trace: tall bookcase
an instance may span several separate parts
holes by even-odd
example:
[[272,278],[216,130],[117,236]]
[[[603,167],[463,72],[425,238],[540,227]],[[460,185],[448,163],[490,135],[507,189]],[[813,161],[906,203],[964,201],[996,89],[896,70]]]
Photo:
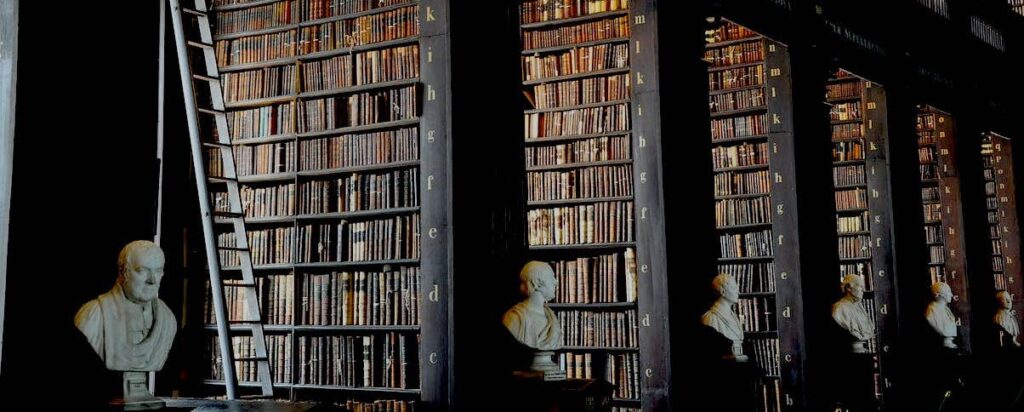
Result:
[[864,276],[866,289],[862,304],[876,327],[876,335],[867,345],[874,362],[873,380],[875,397],[881,402],[890,383],[885,368],[891,347],[898,338],[898,319],[896,306],[891,195],[889,175],[887,114],[885,93],[882,86],[841,69],[827,83],[826,101],[830,106],[831,140],[833,144],[833,180],[835,195],[839,264],[839,278],[852,274]]
[[797,218],[796,182],[792,110],[792,91],[788,47],[728,20],[708,37],[705,55],[708,66],[709,96],[715,193],[716,221],[719,243],[718,272],[733,274],[740,286],[739,316],[743,323],[750,357],[763,371],[766,377],[758,386],[759,411],[792,411],[804,405],[803,383],[804,338]]
[[528,256],[550,262],[556,271],[559,292],[552,306],[562,324],[565,348],[558,355],[570,378],[602,378],[616,385],[611,406],[617,411],[671,411],[668,394],[671,383],[667,284],[661,162],[657,59],[657,19],[654,0],[606,0],[585,2],[532,0],[519,3],[523,93],[526,97],[523,135],[527,191],[525,226]]
[[1016,204],[1016,194],[1012,140],[1008,138],[992,132],[982,134],[981,150],[986,199],[987,217],[992,250],[992,268],[996,291],[1003,290],[1010,292],[1013,297],[1013,309],[1018,313],[1022,313],[1024,301],[1024,281],[1021,277],[1020,269],[1020,244],[1019,225]]
[[960,184],[957,161],[955,129],[951,115],[930,106],[919,106],[917,110],[916,127],[918,143],[918,152],[924,219],[925,237],[929,254],[929,273],[932,283],[942,281],[949,285],[955,300],[950,305],[957,317],[960,350],[968,354],[971,350],[970,309]]
[[[448,7],[444,0],[214,0],[216,48],[249,231],[277,396],[292,399],[328,399],[354,409],[369,406],[404,412],[418,402],[444,410],[448,404],[452,376],[449,364],[450,183],[448,52]],[[209,386],[223,385],[217,353],[211,346]],[[230,319],[247,319],[231,288],[226,288]],[[239,362],[236,366],[243,388],[254,380],[252,363]],[[236,355],[252,351],[248,335],[233,338]],[[222,251],[221,263],[228,272],[237,267],[237,256]],[[207,168],[216,176],[220,165],[208,161]],[[214,205],[223,206],[222,194],[213,194]],[[214,328],[207,326],[212,347]]]

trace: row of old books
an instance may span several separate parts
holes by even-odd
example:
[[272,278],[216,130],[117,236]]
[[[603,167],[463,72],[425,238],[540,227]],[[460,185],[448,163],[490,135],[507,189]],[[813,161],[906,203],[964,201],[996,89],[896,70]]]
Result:
[[743,64],[749,64],[762,62],[765,58],[764,44],[761,42],[742,42],[744,43],[735,44],[719,47],[705,49],[704,60],[709,63],[711,67],[719,67]]
[[341,55],[317,61],[304,62],[301,66],[301,92],[322,91],[341,91],[342,88],[419,78],[419,45],[411,45],[358,52],[353,55]]
[[631,146],[629,136],[603,136],[551,145],[525,147],[526,168],[548,166],[567,165],[581,163],[624,160],[629,160],[631,156]]
[[633,196],[633,176],[631,165],[611,165],[580,168],[565,170],[527,172],[527,184],[528,200],[533,201],[567,199]]
[[773,376],[779,376],[781,372],[781,368],[779,342],[779,338],[767,337],[752,337],[750,340],[753,351],[753,357],[766,375]]
[[[266,335],[266,340],[271,376],[276,383],[287,383],[292,381],[291,338],[285,335]],[[221,353],[219,348],[217,336],[211,336],[208,340],[207,353],[209,354],[210,364],[209,375],[211,379],[220,380],[224,379]],[[252,336],[231,336],[231,343],[234,359],[257,357],[256,348],[252,340]],[[259,382],[258,376],[257,363],[252,361],[236,360],[234,364],[236,373],[236,379],[241,382]]]
[[630,242],[634,241],[634,206],[632,201],[616,201],[614,202],[602,202],[570,206],[541,208],[529,210],[526,221],[530,232],[529,241],[530,246],[551,245],[571,245],[601,243]]
[[715,201],[715,212],[716,226],[720,228],[740,225],[763,224],[771,223],[772,219],[772,210],[770,198],[766,196],[754,198],[722,199]]
[[772,231],[769,229],[759,231],[743,233],[727,234],[719,235],[720,256],[722,258],[763,257],[772,257]]
[[607,70],[628,68],[629,62],[629,48],[627,44],[599,44],[594,46],[575,47],[559,53],[525,56],[523,58],[523,76],[525,81],[536,81],[556,77],[573,75]]
[[717,146],[712,148],[711,156],[713,168],[718,169],[737,167],[750,166],[767,165],[769,160],[768,142],[760,142],[758,143],[742,143],[737,145],[723,146]]
[[867,208],[867,190],[863,188],[853,188],[855,189],[841,190],[837,190],[835,194],[836,209],[840,211],[853,210]]
[[346,387],[373,387],[409,389],[418,387],[418,356],[417,352],[418,336],[395,332],[388,332],[379,334],[362,334],[339,336],[298,336],[298,384]]
[[[239,176],[255,176],[279,173],[295,172],[297,151],[295,141],[290,142],[270,143],[254,145],[237,145],[233,147],[236,172]],[[208,148],[208,173],[212,176],[224,176],[222,159],[219,148]]]
[[[295,183],[287,183],[278,185],[264,186],[241,186],[240,191],[240,197],[246,218],[290,216],[294,214],[295,188]],[[214,192],[212,200],[215,211],[229,211],[228,196],[226,192]]]
[[630,26],[628,16],[609,18],[572,25],[562,26],[550,29],[523,30],[521,38],[522,42],[522,48],[526,50],[569,45],[577,43],[624,38],[628,38],[630,34]]
[[833,143],[832,154],[832,158],[834,162],[852,161],[865,159],[864,144],[862,140],[856,140],[852,141],[839,141]]
[[871,257],[871,251],[872,243],[870,235],[841,236],[838,236],[838,252],[840,259],[866,258]]
[[936,202],[940,201],[940,189],[937,187],[923,187],[921,193],[922,200],[925,202]]
[[628,99],[630,95],[630,77],[627,73],[607,76],[538,84],[533,86],[532,99],[536,109],[545,109],[615,101]]
[[708,42],[712,44],[717,43],[734,40],[738,40],[750,38],[753,39],[760,35],[757,33],[743,26],[731,23],[729,24],[724,24],[714,29],[708,37]]
[[722,91],[737,88],[743,88],[755,86],[763,86],[765,81],[766,75],[764,65],[756,65],[710,72],[708,72],[708,83],[710,91]]
[[585,16],[605,12],[629,9],[629,0],[530,0],[522,2],[519,6],[520,24],[526,24]]
[[[281,325],[291,325],[294,320],[294,277],[293,273],[257,277],[256,280],[259,309],[262,315],[261,322],[266,324]],[[257,320],[255,314],[250,311],[245,299],[243,287],[223,287],[223,293],[228,321]],[[211,297],[210,284],[206,282],[206,297],[204,309],[204,318],[207,325],[217,324]],[[225,284],[242,285],[243,281],[235,279],[226,279]]]
[[859,97],[861,94],[861,86],[860,82],[843,82],[839,83],[832,83],[827,85],[826,96],[829,99],[841,99]]
[[527,139],[536,139],[565,136],[575,136],[628,131],[630,127],[630,113],[628,104],[624,103],[609,106],[536,113],[524,113],[524,132]]
[[232,72],[221,74],[221,80],[225,102],[230,103],[242,102],[252,100],[293,94],[297,92],[295,81],[296,70],[294,66],[279,66],[277,67],[269,67],[240,72]]
[[570,351],[559,354],[559,365],[566,373],[568,379],[595,379],[603,378],[595,365],[595,359],[604,358],[605,371],[603,379],[615,386],[611,396],[617,399],[640,399],[639,370],[639,356],[635,353],[616,354],[608,353],[603,354],[597,353],[578,353]]
[[864,123],[845,123],[843,124],[837,124],[831,125],[831,135],[834,140],[858,138],[864,136]]
[[925,162],[929,163],[936,162],[937,158],[936,149],[932,146],[918,148],[918,157],[920,162],[925,163]]
[[339,53],[348,52],[351,48],[411,38],[420,35],[418,15],[419,9],[416,5],[392,10],[309,26],[304,26],[299,29],[300,41],[297,48],[299,53],[303,54],[320,53]]
[[874,273],[872,270],[872,266],[871,261],[864,261],[840,263],[839,268],[840,279],[844,276],[851,274],[861,276],[865,279],[865,286],[866,290],[873,290],[873,278]]
[[855,215],[837,215],[836,219],[837,223],[837,231],[840,235],[857,232],[868,231],[870,227],[870,218],[868,212],[864,211]]
[[623,252],[617,252],[595,256],[550,262],[559,286],[553,303],[587,304],[591,303],[636,302],[636,294],[637,278],[634,248],[628,248]]
[[226,66],[259,62],[294,57],[296,52],[297,34],[293,29],[283,32],[255,35],[236,39],[216,41],[215,50],[218,66]]
[[295,133],[296,125],[294,114],[295,106],[294,102],[286,102],[249,109],[229,111],[226,115],[231,139],[256,139]]
[[378,165],[386,165],[391,163],[415,161],[419,159],[419,131],[417,127],[409,127],[383,131],[353,134],[347,134],[318,139],[300,140],[299,145],[299,171],[327,170],[351,167]]
[[767,117],[764,113],[720,119],[713,119],[711,122],[711,127],[712,141],[716,140],[765,135],[768,129]]
[[303,324],[308,325],[419,325],[419,303],[421,287],[419,268],[403,266],[397,269],[380,272],[370,271],[336,272],[307,275],[302,294]]
[[830,119],[833,121],[861,120],[863,116],[860,101],[841,103],[832,105],[830,112]]
[[558,310],[556,314],[562,328],[563,346],[584,347],[638,348],[639,344],[638,332],[639,326],[636,310],[603,312],[580,310]]
[[759,88],[758,89],[744,90],[713,95],[709,97],[709,108],[711,113],[718,113],[746,109],[761,107],[766,105],[766,97],[763,89]]
[[323,0],[282,0],[272,4],[249,7],[237,10],[218,11],[215,27],[217,33],[223,35],[248,31],[261,30],[334,17],[344,17],[348,15],[390,6],[414,2],[410,0],[373,0],[349,1],[333,0],[329,3]]
[[721,196],[740,195],[753,194],[763,194],[767,195],[770,190],[771,182],[770,175],[767,170],[760,170],[749,172],[727,171],[715,173],[714,178],[714,196]]
[[319,214],[410,207],[419,206],[419,176],[418,167],[379,172],[353,173],[337,179],[327,180],[313,180],[299,185],[296,207],[299,214]]
[[[364,221],[300,225],[296,227],[283,227],[247,230],[253,264],[282,264],[310,262],[362,262],[419,258],[419,214],[412,214]],[[221,265],[237,268],[239,262],[239,252],[234,250],[220,250]],[[234,233],[218,234],[218,244],[222,246],[237,247]]]
[[775,297],[767,296],[763,297],[742,297],[737,304],[737,313],[741,323],[745,332],[764,332],[777,330],[777,322],[775,312],[776,304]]
[[385,122],[417,119],[419,108],[417,86],[408,86],[398,88],[357,93],[349,95],[305,100],[300,102],[297,117],[299,133],[330,131],[334,129],[367,125]]

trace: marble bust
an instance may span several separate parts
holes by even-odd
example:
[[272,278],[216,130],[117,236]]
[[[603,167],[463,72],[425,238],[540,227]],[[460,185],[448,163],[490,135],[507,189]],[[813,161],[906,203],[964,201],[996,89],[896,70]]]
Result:
[[865,289],[865,280],[861,275],[849,274],[844,277],[841,283],[844,294],[832,307],[832,317],[837,324],[849,333],[853,340],[851,350],[855,353],[867,353],[866,342],[875,336],[875,325],[862,305],[862,301]]
[[731,342],[731,353],[725,356],[726,359],[744,362],[748,360],[747,356],[743,354],[744,331],[739,318],[732,308],[739,300],[739,286],[732,276],[728,274],[720,274],[712,280],[712,287],[721,295],[712,306],[702,317],[702,323],[716,331]]
[[934,299],[927,307],[925,316],[930,325],[943,339],[943,347],[956,350],[957,346],[954,342],[954,339],[957,335],[957,327],[956,318],[948,306],[952,301],[952,293],[950,288],[945,282],[937,282],[932,284],[931,289]]
[[993,319],[1000,333],[1001,338],[999,343],[1009,342],[1018,347],[1022,345],[1018,340],[1018,336],[1020,332],[1020,327],[1016,316],[1012,308],[1012,295],[1007,291],[1004,290],[997,293],[997,300],[1000,307]]
[[554,351],[562,347],[562,330],[558,318],[546,303],[554,298],[557,285],[553,270],[549,264],[537,261],[530,261],[520,270],[520,291],[526,298],[505,312],[503,319],[504,326],[519,343],[533,351],[534,355],[529,375],[542,377],[546,380],[564,380],[565,374],[552,359]]
[[75,316],[75,325],[81,331],[108,369],[125,372],[125,404],[149,401],[158,402],[148,391],[145,372],[159,370],[163,367],[175,335],[177,322],[174,315],[165,303],[158,298],[159,285],[164,273],[165,258],[162,250],[154,242],[139,240],[130,243],[121,250],[118,260],[119,275],[113,287],[107,292],[84,304]]

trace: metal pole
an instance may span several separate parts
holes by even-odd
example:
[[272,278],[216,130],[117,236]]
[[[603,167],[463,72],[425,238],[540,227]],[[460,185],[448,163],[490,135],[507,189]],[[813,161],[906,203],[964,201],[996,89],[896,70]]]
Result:
[[[162,230],[162,197],[163,177],[164,115],[165,81],[166,23],[166,3],[162,0],[157,0],[159,4],[159,38],[158,43],[159,47],[158,58],[158,99],[156,157],[158,165],[158,174],[155,223],[154,234],[154,243],[160,246]],[[150,393],[156,395],[156,372],[152,370],[149,374],[149,387]]]
[[[182,18],[182,11],[178,0],[170,0],[179,68],[183,89],[183,94],[189,130],[193,166],[201,212],[206,252],[212,289],[222,287],[223,283],[220,274],[220,263],[215,259],[219,257],[213,223],[212,209],[209,198],[201,144],[199,132],[198,115],[189,64],[188,52]],[[225,303],[222,293],[211,293],[217,321],[218,339],[223,365],[226,394],[229,400],[237,399],[236,393],[237,383],[235,372]]]
[[0,4],[0,353],[2,355],[4,315],[7,269],[7,248],[9,231],[12,177],[16,92],[18,33],[18,0],[2,0]]

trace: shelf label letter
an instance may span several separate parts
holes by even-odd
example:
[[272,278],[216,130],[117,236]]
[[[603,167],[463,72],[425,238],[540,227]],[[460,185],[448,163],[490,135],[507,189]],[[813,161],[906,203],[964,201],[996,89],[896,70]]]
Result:
[[786,306],[783,312],[783,317],[789,319],[787,318],[791,318],[791,308],[790,306]]
[[636,80],[637,85],[641,85],[644,84],[644,77],[642,73],[638,72],[636,72]]
[[427,6],[426,9],[427,14],[426,19],[427,22],[437,21],[433,13],[433,9],[429,6]]
[[436,284],[434,284],[432,289],[429,293],[428,295],[428,299],[432,302],[439,302],[439,286]]
[[638,135],[639,145],[640,148],[645,148],[646,146],[646,140],[642,135]]
[[651,325],[650,318],[650,314],[645,314],[641,323],[645,327],[650,327]]
[[785,272],[780,272],[780,277],[783,281],[784,280],[788,279],[788,272],[787,272],[783,271]]
[[641,220],[646,220],[647,218],[648,207],[642,207],[641,210]]
[[438,356],[436,352],[431,352],[429,355],[428,359],[431,364],[437,364],[438,360]]
[[435,137],[436,131],[434,130],[428,130],[427,134],[428,138],[427,139],[428,143],[434,143],[435,141]]
[[641,25],[646,23],[645,15],[637,15],[639,16],[635,16],[635,24],[637,25]]
[[432,183],[434,179],[434,177],[433,175],[429,175],[428,177],[427,175],[427,190],[430,191],[432,190]]
[[437,237],[438,229],[436,228],[430,228],[428,231],[428,236],[432,239],[436,239]]
[[433,87],[432,85],[427,85],[427,96],[426,96],[428,101],[435,101],[436,99],[436,92]]
[[646,183],[647,181],[646,172],[641,172],[640,175],[640,182],[642,183]]

